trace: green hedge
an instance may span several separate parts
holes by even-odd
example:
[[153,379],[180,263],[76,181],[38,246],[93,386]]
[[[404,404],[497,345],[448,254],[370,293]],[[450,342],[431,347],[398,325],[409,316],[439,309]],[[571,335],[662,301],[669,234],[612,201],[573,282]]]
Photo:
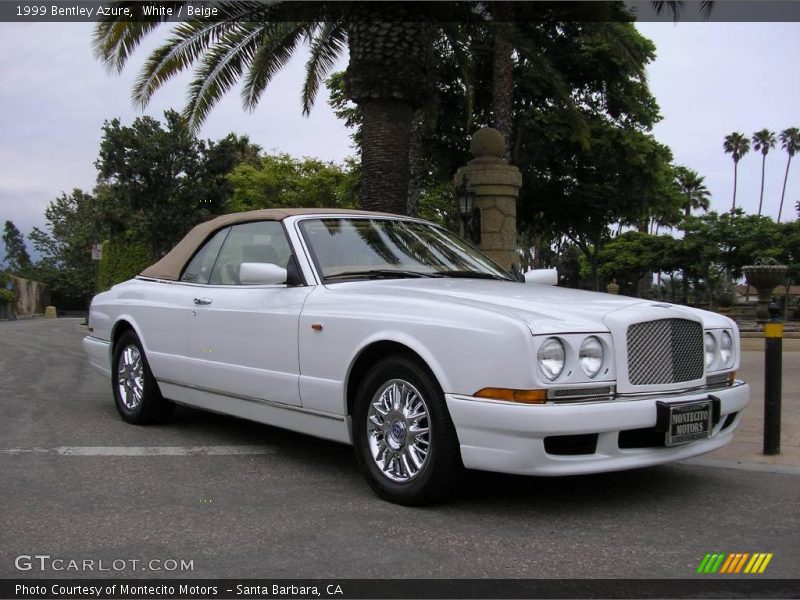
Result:
[[7,304],[9,305],[14,302],[16,297],[14,291],[6,289],[6,285],[10,280],[10,275],[6,273],[0,272],[0,304]]
[[134,242],[129,242],[122,240],[106,240],[103,246],[103,257],[99,264],[98,285],[98,291],[104,291],[116,284],[125,281],[134,277],[155,261],[149,249],[142,244]]

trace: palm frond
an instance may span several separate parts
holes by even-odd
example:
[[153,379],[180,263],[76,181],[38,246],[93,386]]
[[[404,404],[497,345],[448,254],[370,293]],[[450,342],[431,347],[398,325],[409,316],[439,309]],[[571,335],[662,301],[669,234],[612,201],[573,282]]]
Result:
[[466,128],[470,130],[472,126],[474,107],[475,88],[473,78],[473,63],[469,53],[465,51],[464,44],[462,41],[463,35],[459,29],[462,25],[455,23],[442,23],[440,26],[443,36],[451,50],[454,58],[459,68],[465,89],[466,112],[467,118]]
[[184,114],[192,128],[198,128],[216,102],[240,79],[246,66],[255,54],[263,35],[266,24],[248,22],[239,24],[206,52],[202,61],[195,72],[195,77],[189,87],[189,99]]
[[790,157],[794,156],[796,152],[800,151],[800,129],[795,127],[791,127],[784,130],[780,134],[780,138],[782,145],[782,149],[788,153]]
[[302,92],[302,106],[304,115],[308,115],[315,101],[320,84],[328,75],[332,69],[336,60],[341,54],[347,42],[346,30],[340,22],[329,21],[322,24],[322,26],[314,30],[309,30],[307,38],[311,45],[311,53],[306,65],[306,78]]
[[249,61],[249,68],[244,83],[242,94],[244,107],[248,110],[253,110],[257,104],[265,88],[279,70],[287,63],[298,44],[306,34],[309,28],[309,23],[288,22],[264,23],[257,50]]
[[133,89],[133,100],[143,107],[147,104],[156,90],[173,77],[188,68],[223,35],[235,27],[232,23],[190,21],[182,23],[173,29],[173,36],[151,53],[143,67]]
[[[679,0],[675,1],[657,0],[651,2],[651,5],[654,9],[657,15],[661,15],[666,7],[668,8],[672,14],[674,22],[677,22],[680,18],[681,12],[683,8],[684,2]],[[706,21],[710,18],[713,11],[714,1],[712,0],[702,0],[700,3],[700,14]]]
[[[114,16],[103,17],[98,23],[93,34],[93,49],[96,56],[102,60],[107,69],[111,71],[120,72],[130,56],[146,35],[171,18],[167,11],[162,11],[166,14],[151,16],[145,16],[143,12],[144,4],[139,1],[119,1],[110,3],[109,8],[126,10],[136,18],[124,20]],[[184,1],[168,1],[161,4],[162,8],[171,9],[175,14],[190,2]]]
[[214,4],[218,14],[212,19],[195,18],[177,25],[173,30],[173,35],[167,42],[152,53],[145,64],[134,87],[133,94],[134,101],[143,106],[147,104],[155,91],[168,80],[178,73],[188,68],[207,50],[240,22],[257,21],[262,17],[260,6],[255,6],[251,3],[239,1],[227,1]]

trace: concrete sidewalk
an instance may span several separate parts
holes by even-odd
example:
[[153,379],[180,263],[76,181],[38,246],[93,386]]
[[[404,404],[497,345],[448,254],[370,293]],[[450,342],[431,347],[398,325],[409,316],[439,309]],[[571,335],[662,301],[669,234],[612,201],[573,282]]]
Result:
[[774,456],[763,455],[764,367],[764,353],[754,348],[763,348],[763,339],[748,340],[742,355],[741,365],[736,377],[750,383],[751,393],[751,401],[735,434],[734,441],[717,451],[700,458],[721,461],[732,461],[738,463],[760,463],[766,465],[781,465],[800,468],[800,353],[788,347],[783,355],[781,442],[781,454]]

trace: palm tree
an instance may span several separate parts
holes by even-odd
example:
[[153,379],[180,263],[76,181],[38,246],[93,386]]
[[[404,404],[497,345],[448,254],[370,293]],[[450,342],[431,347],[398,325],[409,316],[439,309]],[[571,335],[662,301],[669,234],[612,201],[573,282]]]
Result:
[[733,132],[724,138],[723,148],[725,153],[731,154],[734,162],[734,179],[733,198],[731,214],[735,211],[736,203],[737,179],[738,162],[750,149],[750,143],[748,139],[744,134],[737,132]]
[[780,139],[782,143],[782,148],[787,152],[788,156],[778,214],[776,222],[780,223],[786,188],[790,164],[793,156],[800,148],[800,129],[793,127],[784,130],[780,135]]
[[[430,57],[435,31],[431,20],[420,19],[418,3],[325,3],[326,15],[314,14],[315,21],[297,20],[312,11],[295,2],[249,3],[222,0],[215,3],[217,16],[197,18],[173,25],[170,38],[149,56],[133,90],[133,99],[144,107],[155,91],[175,75],[194,66],[194,78],[189,87],[189,99],[183,114],[195,128],[200,125],[216,102],[238,82],[243,80],[242,97],[245,109],[254,110],[268,84],[304,42],[311,46],[302,95],[303,113],[310,112],[320,84],[347,47],[350,51],[347,72],[347,96],[362,108],[362,175],[359,200],[362,208],[406,214],[409,172],[409,149],[414,111],[430,94]],[[109,19],[97,24],[94,39],[95,53],[110,69],[120,72],[142,39],[170,17],[164,16],[154,20]],[[141,11],[141,4],[118,2],[134,12]],[[185,7],[190,2],[171,2],[172,8]]]
[[776,143],[776,139],[774,133],[765,128],[754,133],[752,140],[754,150],[762,153],[762,168],[760,196],[758,216],[761,216],[763,203],[763,198],[765,174],[765,163],[766,157],[770,149],[774,147]]
[[710,208],[710,192],[704,184],[704,177],[699,175],[696,171],[683,166],[679,166],[675,168],[676,174],[676,182],[679,188],[680,192],[684,197],[683,209],[685,217],[689,217],[692,210],[702,209],[705,213]]

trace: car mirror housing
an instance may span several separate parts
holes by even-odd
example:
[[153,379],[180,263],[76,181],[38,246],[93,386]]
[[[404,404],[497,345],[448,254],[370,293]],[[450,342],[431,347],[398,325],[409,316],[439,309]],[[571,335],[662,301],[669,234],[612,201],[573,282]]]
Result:
[[287,270],[272,263],[268,263],[251,262],[241,264],[239,272],[239,278],[242,285],[273,285],[286,283],[287,279]]
[[558,274],[557,269],[554,268],[550,269],[534,269],[527,271],[524,275],[525,283],[532,283],[556,286],[558,283]]

